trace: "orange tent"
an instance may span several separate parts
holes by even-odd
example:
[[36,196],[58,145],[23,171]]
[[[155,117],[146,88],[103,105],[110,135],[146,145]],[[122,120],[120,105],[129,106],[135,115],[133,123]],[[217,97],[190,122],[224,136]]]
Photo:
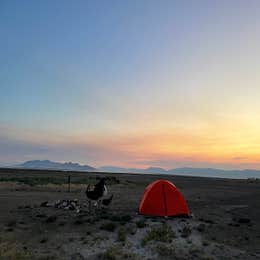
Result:
[[139,208],[139,213],[143,215],[158,216],[177,216],[184,215],[188,216],[190,214],[189,209],[187,205],[185,200],[180,192],[175,186],[174,184],[169,181],[165,180],[158,180],[148,185],[144,192]]

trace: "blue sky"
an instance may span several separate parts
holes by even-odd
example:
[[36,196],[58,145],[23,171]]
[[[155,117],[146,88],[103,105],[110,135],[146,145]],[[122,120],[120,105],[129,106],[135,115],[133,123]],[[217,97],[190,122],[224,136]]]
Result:
[[[0,145],[0,163],[18,162],[30,159],[49,159],[63,161],[71,160],[96,165],[112,164],[145,167],[149,165],[166,167],[185,166],[210,166],[228,168],[259,167],[260,151],[256,145],[260,138],[258,121],[259,117],[260,79],[258,71],[260,60],[258,48],[260,41],[260,1],[166,1],[1,1],[0,6]],[[245,158],[238,161],[232,158]]]

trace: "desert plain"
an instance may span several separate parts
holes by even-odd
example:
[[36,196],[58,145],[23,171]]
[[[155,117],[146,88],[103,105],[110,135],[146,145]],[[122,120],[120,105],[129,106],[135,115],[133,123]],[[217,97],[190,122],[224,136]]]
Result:
[[[6,169],[2,168],[0,172],[0,259],[68,259],[72,260],[81,259],[208,259],[260,259],[260,181],[256,179],[246,179],[242,180],[146,174],[132,174],[84,172],[69,172],[38,170]],[[145,188],[149,183],[159,179],[166,179],[172,181],[185,197],[192,215],[188,218],[171,218],[142,216],[138,214],[138,207]],[[85,191],[88,184],[95,184],[100,177],[107,177],[108,195],[113,194],[113,200],[109,206],[98,209],[93,206],[89,213]],[[48,202],[50,204],[60,200],[76,200],[79,210],[50,207],[43,206]],[[70,192],[68,188],[68,176],[71,176]]]

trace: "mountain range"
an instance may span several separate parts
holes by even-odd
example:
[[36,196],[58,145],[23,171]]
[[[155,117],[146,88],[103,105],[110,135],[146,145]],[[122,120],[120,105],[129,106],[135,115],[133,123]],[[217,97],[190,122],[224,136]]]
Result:
[[108,172],[125,173],[141,173],[160,174],[168,174],[175,175],[192,176],[209,177],[228,178],[237,179],[256,178],[260,178],[260,170],[244,169],[246,170],[226,170],[211,168],[196,168],[188,167],[178,168],[167,170],[164,169],[159,167],[151,167],[144,169],[128,168],[124,168],[109,166],[104,166],[106,167],[101,167],[97,169],[100,171]]
[[27,161],[21,164],[17,165],[14,166],[17,168],[36,169],[61,170],[70,171],[95,171],[97,170],[93,167],[86,165],[81,165],[77,163],[67,162],[63,163],[55,162],[48,160],[33,160],[31,161]]
[[128,173],[156,174],[168,174],[175,175],[192,176],[209,177],[230,178],[237,179],[256,178],[260,178],[260,170],[244,169],[246,170],[226,170],[211,168],[194,168],[190,167],[178,168],[168,170],[158,167],[150,167],[145,169],[131,168],[127,168],[111,166],[105,166],[97,168],[87,165],[81,165],[77,163],[67,162],[63,163],[55,162],[48,160],[34,160],[30,161],[27,161],[21,164],[10,166],[15,168],[36,169],[60,170],[67,171],[79,171],[94,172],[92,171],[101,172]]
[[168,171],[162,168],[158,167],[150,167],[145,169],[131,168],[125,168],[113,166],[103,166],[98,168],[98,171],[105,172],[125,173],[146,173],[163,174],[167,174]]

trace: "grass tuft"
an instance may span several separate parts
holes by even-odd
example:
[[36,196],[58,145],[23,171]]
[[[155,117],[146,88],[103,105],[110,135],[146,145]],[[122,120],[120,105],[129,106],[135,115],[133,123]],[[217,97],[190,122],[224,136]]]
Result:
[[169,257],[167,258],[171,257],[174,258],[175,254],[175,249],[171,246],[170,246],[163,244],[159,244],[158,246],[157,244],[156,250],[159,256],[164,257]]
[[143,239],[142,238],[141,245],[144,246],[149,242],[152,241],[168,242],[167,243],[171,242],[174,237],[175,239],[175,234],[171,227],[166,224],[163,224],[158,227],[155,227],[149,230]]
[[132,253],[126,252],[121,248],[117,246],[117,247],[115,246],[108,248],[106,251],[100,254],[99,255],[99,259],[106,260],[113,260],[130,259],[128,260],[133,259],[131,260],[137,259],[136,255]]
[[191,228],[187,226],[185,226],[181,231],[181,237],[186,238],[190,236],[192,231],[191,232]]
[[126,229],[124,227],[120,227],[118,231],[118,241],[123,242],[123,244],[126,240]]

